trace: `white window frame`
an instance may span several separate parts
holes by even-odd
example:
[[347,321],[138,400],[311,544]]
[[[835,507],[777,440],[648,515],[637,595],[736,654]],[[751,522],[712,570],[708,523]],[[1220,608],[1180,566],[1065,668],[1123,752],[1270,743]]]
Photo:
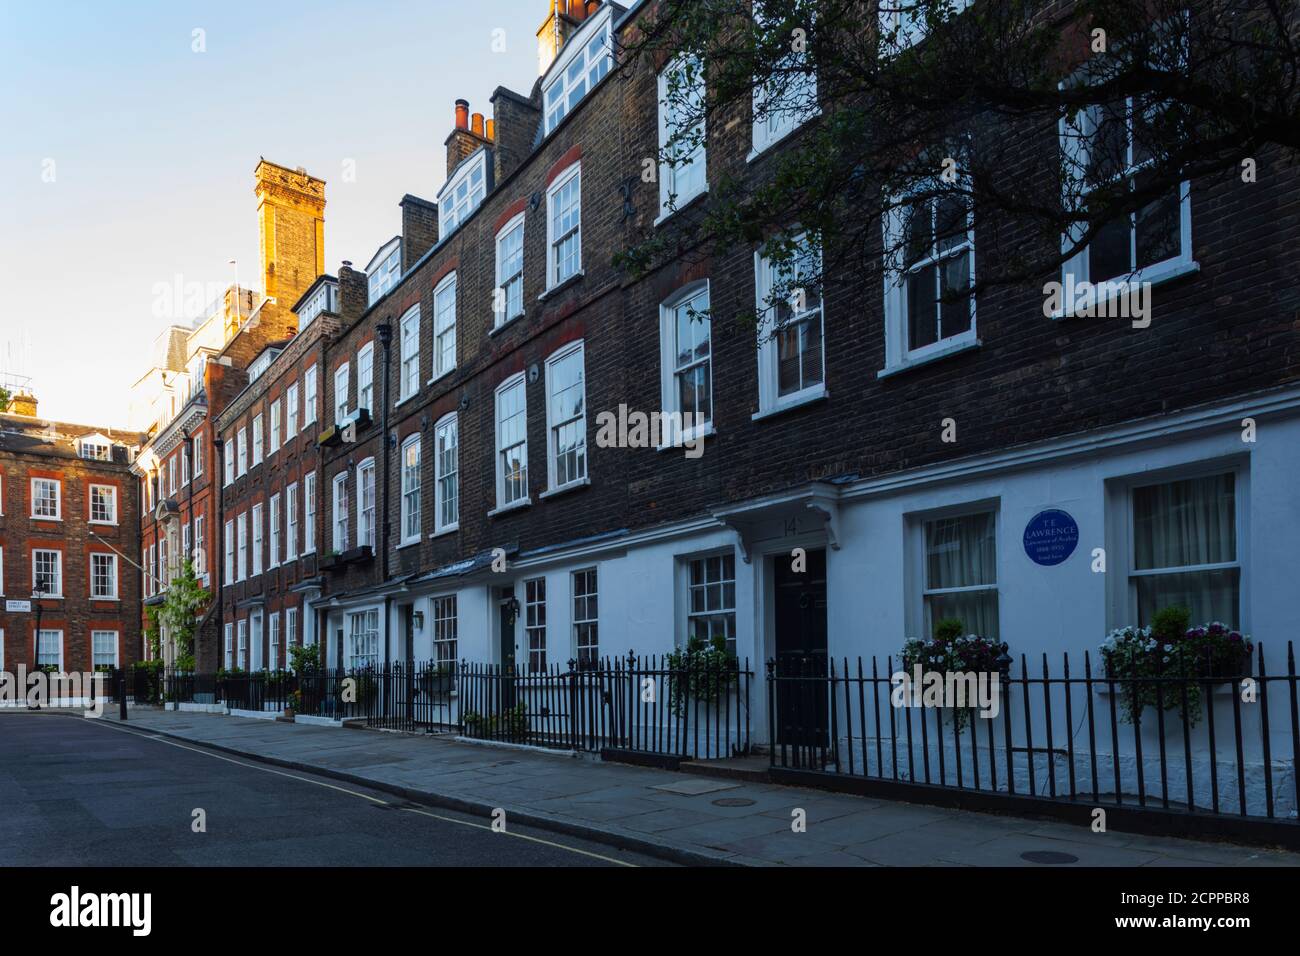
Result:
[[[376,607],[349,612],[348,617],[348,629],[345,650],[346,669],[350,671],[377,666],[379,662],[379,611]],[[359,649],[364,653],[357,653]]]
[[[547,212],[547,262],[546,271],[548,291],[583,274],[582,245],[582,196],[581,161],[576,161],[556,178],[548,188],[545,199]],[[576,179],[577,183],[577,226],[561,235],[557,233],[559,226],[553,200]],[[571,237],[576,239],[577,261],[573,271],[561,278],[559,268],[560,262],[557,257],[561,244]]]
[[[37,520],[48,521],[62,521],[62,480],[43,477],[32,477],[30,481],[31,517]],[[53,515],[38,513],[37,508],[38,497],[37,492],[38,484],[52,486],[54,511]],[[41,496],[42,503],[49,501],[48,496]]]
[[[907,279],[912,272],[928,269],[964,253],[968,253],[968,288],[974,288],[976,268],[976,252],[973,208],[968,201],[966,210],[967,224],[965,241],[938,252],[936,232],[938,203],[944,197],[942,193],[924,201],[924,207],[909,205],[905,194],[896,198],[892,209],[884,215],[882,227],[886,252],[884,287],[886,354],[885,372],[902,369],[978,345],[976,295],[970,295],[970,324],[968,329],[917,348],[910,348],[908,338],[908,310]],[[929,255],[904,268],[906,230],[912,214],[920,214],[923,207],[931,218],[931,247]]]
[[[433,321],[432,364],[433,376],[430,383],[453,371],[457,364],[457,273],[453,271],[440,281],[433,294]],[[446,298],[450,295],[450,309],[446,308]]]
[[65,652],[64,631],[59,628],[42,628],[36,633],[35,662],[38,667],[46,665],[41,662],[42,653],[41,648],[42,638],[53,635],[57,635],[58,658],[57,667],[59,672],[63,672],[65,668],[64,650]]
[[348,362],[343,362],[334,372],[334,424],[342,423],[347,417],[350,409],[349,400],[350,376],[350,366]]
[[[496,261],[496,289],[500,299],[501,309],[494,308],[494,327],[498,328],[514,318],[524,314],[524,270],[523,251],[525,219],[525,212],[520,212],[509,220],[497,233],[494,242]],[[517,231],[519,240],[518,255],[518,268],[506,274],[507,262],[503,248],[504,243],[512,238]],[[518,299],[516,308],[511,306],[511,295],[509,290],[516,282],[518,286]]]
[[285,540],[285,563],[297,560],[298,532],[298,482],[291,482],[286,486],[285,495],[286,529]]
[[247,433],[246,426],[242,426],[238,429],[237,436],[237,462],[236,477],[242,477],[247,473],[248,467],[248,456]]
[[195,435],[191,441],[191,479],[196,479],[202,476],[204,467],[203,444],[201,435]]
[[545,575],[523,580],[524,645],[527,656],[527,673],[545,673],[547,661],[547,623],[546,591],[547,581]]
[[[819,295],[816,308],[807,308],[798,316],[794,316],[785,324],[786,328],[796,325],[815,313],[821,325],[821,358],[822,380],[783,396],[779,395],[776,330],[776,309],[768,300],[775,283],[772,278],[773,266],[760,250],[755,252],[756,304],[760,319],[758,332],[760,339],[758,351],[760,411],[752,417],[758,418],[825,397],[827,393],[826,379],[827,375],[825,346],[826,338],[826,313],[824,295]],[[798,230],[793,238],[796,242],[808,235],[806,231]],[[804,304],[811,305],[811,296]]]
[[92,670],[101,665],[95,660],[99,653],[96,649],[96,639],[110,636],[112,640],[112,662],[105,662],[103,666],[115,668],[119,667],[120,655],[119,650],[120,632],[115,630],[95,629],[91,631],[91,655]]
[[297,435],[299,428],[299,410],[300,396],[298,383],[296,381],[289,384],[286,389],[285,406],[286,423],[285,430],[285,443]]
[[[400,546],[412,544],[419,541],[422,529],[422,458],[421,435],[418,431],[402,440],[399,462],[400,490]],[[415,450],[415,462],[413,468],[409,466],[407,460],[409,451],[413,446]]]
[[285,664],[286,670],[291,662],[289,648],[298,645],[298,607],[288,607],[284,609],[285,629]]
[[32,591],[34,595],[37,590],[38,564],[40,563],[37,556],[46,555],[54,555],[54,584],[57,590],[45,592],[44,596],[50,598],[63,598],[63,553],[61,549],[36,548],[32,550]]
[[357,353],[358,381],[358,409],[364,408],[370,410],[374,408],[373,401],[374,369],[373,363],[374,355],[374,344],[372,340],[361,347]]
[[[117,486],[95,483],[89,485],[90,503],[88,523],[99,525],[118,525]],[[94,518],[96,507],[96,492],[108,492],[107,498],[108,504],[108,516],[104,518]]]
[[[1091,273],[1091,244],[1081,248],[1061,267],[1061,281],[1066,286],[1072,280],[1076,288],[1082,283],[1096,281],[1110,283],[1115,294],[1110,299],[1121,299],[1135,292],[1145,283],[1156,284],[1199,269],[1199,264],[1193,259],[1190,180],[1183,180],[1179,186],[1179,250],[1177,255],[1123,274],[1094,280]],[[1091,143],[1096,132],[1094,106],[1060,118],[1058,125],[1062,155],[1065,201],[1068,205],[1082,203],[1086,189],[1079,179],[1089,164]],[[1133,159],[1133,111],[1132,96],[1126,99],[1126,167],[1113,179],[1134,180],[1148,163],[1134,164]],[[1061,246],[1063,255],[1071,249],[1086,230],[1086,223],[1078,223],[1062,235]],[[1089,82],[1090,70],[1086,65],[1072,77],[1061,82],[1061,88]],[[1136,213],[1131,213],[1129,222],[1130,262],[1136,262]],[[1053,314],[1054,318],[1071,317],[1075,311],[1075,303],[1062,302],[1061,307]],[[1101,306],[1102,302],[1093,302],[1095,308]]]
[[282,442],[281,422],[282,408],[281,400],[277,399],[271,402],[269,411],[270,423],[268,456],[277,452]]
[[399,323],[400,372],[398,404],[418,393],[420,386],[420,307],[417,303],[404,313]]
[[167,467],[168,495],[174,496],[177,492],[178,486],[177,475],[178,477],[177,461],[178,455],[174,454],[167,459]]
[[303,428],[318,421],[319,384],[319,366],[315,364],[306,369],[304,373],[303,398]]
[[[587,435],[585,359],[584,340],[577,340],[564,346],[547,358],[545,365],[545,381],[547,432],[547,460],[548,494],[589,483],[589,469]],[[576,354],[579,358],[582,396],[580,415],[557,422],[554,416],[554,397],[552,390],[554,366]],[[558,443],[556,433],[558,429],[573,422],[581,422],[581,442],[579,450],[579,458],[581,462],[580,473],[562,484],[558,484]]]
[[[813,70],[801,80],[795,80],[792,73],[787,75],[784,89],[775,95],[759,77],[754,79],[751,100],[751,150],[747,158],[750,162],[804,126],[808,122],[820,114],[818,95],[818,77]],[[797,113],[794,106],[778,104],[774,109],[769,109],[766,102],[774,95],[796,100],[811,98],[813,102],[803,113]],[[808,53],[791,52],[785,61],[792,66],[799,59],[808,57]],[[763,16],[761,9],[753,11],[756,19],[761,20]]]
[[[375,480],[376,476],[375,458],[369,457],[357,465],[357,484],[356,507],[357,511],[356,542],[357,547],[370,546],[372,551],[376,550],[377,531],[376,518],[377,513]],[[367,475],[369,479],[369,487],[370,505],[366,508],[366,497]]]
[[244,512],[236,517],[238,539],[237,556],[237,581],[243,581],[247,579],[249,566],[248,513]]
[[[525,373],[521,372],[509,377],[498,386],[494,394],[495,441],[494,448],[497,511],[530,504],[528,476],[527,395]],[[502,397],[517,386],[520,390],[523,400],[520,412],[524,425],[524,436],[522,444],[522,495],[506,501],[506,475],[503,456],[508,449],[502,445],[502,428],[501,405]],[[519,447],[512,444],[509,448]]]
[[[708,421],[681,430],[680,441],[687,442],[712,434],[714,417],[712,360],[713,356],[711,290],[709,279],[704,279],[682,287],[660,305],[661,385],[661,402],[663,410],[678,417],[669,421],[681,422],[682,409],[677,379],[679,374],[706,365],[709,371]],[[701,297],[704,301],[703,311],[709,323],[709,353],[703,360],[692,355],[692,360],[679,368],[678,359],[676,312],[682,307],[693,308]],[[663,434],[662,439],[666,445],[671,445],[675,436]]]
[[252,504],[251,513],[252,528],[251,533],[251,576],[260,575],[264,571],[263,558],[264,528],[264,506],[262,502]]
[[439,213],[439,240],[449,236],[481,205],[487,194],[488,169],[486,148],[480,147],[475,153],[461,162],[436,196]]
[[223,443],[222,451],[223,467],[223,486],[227,487],[234,483],[236,472],[236,457],[232,440],[228,437]]
[[268,568],[276,568],[280,563],[280,549],[281,537],[280,533],[281,515],[281,496],[278,492],[269,498],[269,524],[268,541],[269,547]]
[[[106,600],[114,601],[119,599],[118,558],[116,554],[93,551],[89,553],[89,591],[91,600],[101,601]],[[111,590],[106,593],[97,590],[95,567],[100,562],[109,569]]]
[[236,662],[235,666],[242,671],[247,670],[248,660],[248,618],[243,618],[238,620],[237,625],[237,631],[238,641]]
[[[657,76],[658,101],[660,213],[656,222],[664,220],[674,212],[708,191],[707,160],[707,134],[706,121],[702,111],[686,139],[693,140],[698,129],[698,143],[683,160],[684,145],[680,140],[671,146],[676,163],[669,163],[667,159],[671,140],[680,124],[675,120],[669,99],[669,83],[671,74],[684,71],[688,62],[693,61],[698,72],[694,92],[702,106],[705,94],[705,81],[702,62],[694,56],[678,55]],[[677,183],[685,171],[694,174],[697,166],[702,167],[699,184],[684,191],[679,189]]]
[[348,549],[349,527],[349,507],[347,483],[348,473],[344,470],[335,475],[331,485],[333,509],[332,534],[332,549],[336,552],[340,553]]
[[368,296],[368,306],[373,304],[395,286],[401,278],[401,240],[391,240],[393,247],[375,267],[372,271],[367,273]]
[[204,514],[199,514],[194,517],[193,548],[191,559],[196,574],[205,578],[208,572],[206,557],[206,542],[205,538],[206,526]]
[[224,573],[223,582],[226,587],[231,586],[235,581],[235,550],[234,523],[233,519],[224,522],[224,562],[223,569]]
[[544,136],[549,136],[562,120],[580,104],[592,90],[613,68],[612,23],[612,7],[606,3],[567,41],[557,57],[546,71],[542,82],[543,90]]
[[269,670],[281,670],[280,661],[280,611],[271,611],[268,616],[268,658],[267,662]]
[[261,464],[264,458],[264,421],[262,412],[258,412],[252,419],[252,457],[251,466],[255,467]]
[[[598,566],[591,566],[570,571],[570,607],[572,611],[571,630],[572,658],[577,661],[580,669],[593,666],[599,659],[599,596],[600,588]],[[593,574],[594,588],[579,596],[577,588],[579,575]],[[584,604],[583,616],[579,615],[578,600],[596,601],[596,614],[589,617],[590,607]],[[582,641],[582,628],[589,625],[596,638],[595,643]]]
[[[922,9],[915,6],[916,0],[882,0],[878,13],[878,20],[881,54],[886,57],[894,55],[918,43],[928,35],[928,26],[924,19],[915,16]],[[949,16],[955,16],[965,10],[971,0],[948,0],[951,6]],[[890,39],[896,28],[897,35]]]
[[[434,535],[456,530],[459,526],[459,439],[458,416],[455,411],[438,420],[434,428],[435,507],[434,512]],[[443,441],[446,434],[451,436],[452,446],[450,450],[451,467],[447,468],[444,462]],[[444,520],[444,512],[449,497],[454,497],[454,513],[449,520]],[[444,494],[444,484],[449,480],[453,486],[451,495]]]
[[304,556],[316,552],[316,525],[317,505],[316,498],[317,478],[316,473],[313,469],[305,475],[303,481],[303,505],[304,509],[303,532],[303,547],[299,556]]
[[[1002,508],[998,498],[960,502],[948,507],[905,514],[907,541],[907,563],[904,571],[908,596],[905,616],[908,633],[927,639],[932,635],[933,622],[927,622],[927,596],[991,591],[995,596],[999,633],[1001,633],[1004,611],[1001,584],[1004,578],[1002,563],[1006,556]],[[947,588],[930,588],[928,578],[926,524],[931,521],[992,514],[995,556],[993,566],[994,578],[993,583]],[[969,631],[973,629],[970,622],[963,622]]]
[[249,613],[248,622],[250,652],[248,660],[250,670],[258,670],[263,668],[262,649],[264,618],[263,611],[254,609]]
[[[739,602],[736,561],[734,549],[724,549],[719,551],[685,555],[680,558],[681,583],[682,591],[678,646],[682,648],[689,646],[695,621],[721,618],[729,615],[733,636],[727,640],[728,650],[735,655],[739,637],[740,617],[738,611]],[[694,590],[703,590],[706,598],[704,611],[694,611],[692,598]],[[708,588],[720,588],[720,606],[712,609],[707,606]],[[692,575],[693,567],[697,562],[703,564],[704,582],[699,585],[693,583]],[[708,562],[719,559],[719,577],[715,580],[708,578]],[[726,588],[729,583],[732,591],[732,602],[729,607],[725,602]],[[725,577],[727,558],[731,559],[731,578]],[[709,639],[705,636],[705,646],[709,647]]]
[[458,647],[458,602],[456,594],[434,596],[430,602],[431,632],[433,655],[438,664],[455,663],[457,659]]

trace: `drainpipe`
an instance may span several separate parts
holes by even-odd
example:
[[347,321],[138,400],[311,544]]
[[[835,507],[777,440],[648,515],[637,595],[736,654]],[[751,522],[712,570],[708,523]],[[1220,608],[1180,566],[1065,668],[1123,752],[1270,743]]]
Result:
[[[212,440],[216,455],[215,470],[209,482],[216,499],[216,519],[212,538],[220,544],[216,552],[217,560],[210,562],[209,570],[216,582],[215,595],[217,614],[218,668],[224,667],[224,587],[225,583],[223,579],[225,546],[224,536],[224,439],[214,434]],[[215,421],[211,424],[215,433]]]
[[[381,585],[389,579],[389,550],[390,528],[389,514],[390,472],[389,426],[390,418],[389,377],[392,328],[390,323],[384,322],[377,326],[376,332],[382,347],[382,376],[381,385],[383,408],[381,417],[382,485],[382,516],[380,542],[380,560],[377,564],[379,568]],[[384,593],[384,623],[385,667],[391,662],[390,637],[391,595]]]

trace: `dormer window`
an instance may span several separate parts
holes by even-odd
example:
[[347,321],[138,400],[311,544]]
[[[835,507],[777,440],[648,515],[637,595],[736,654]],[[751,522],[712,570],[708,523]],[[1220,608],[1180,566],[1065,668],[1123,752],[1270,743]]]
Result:
[[279,355],[281,350],[266,350],[249,366],[249,383],[256,381],[269,367],[275,357]]
[[545,135],[549,135],[560,122],[611,69],[613,60],[612,43],[612,7],[607,3],[601,11],[589,18],[568,43],[547,72],[544,82]]
[[461,164],[439,193],[437,199],[439,210],[439,235],[444,238],[457,228],[482,202],[486,194],[487,184],[487,150],[483,148]]
[[79,454],[81,458],[89,460],[104,461],[111,461],[111,445],[97,437],[83,438],[79,444]]
[[368,304],[373,304],[391,289],[400,278],[401,271],[400,260],[401,244],[399,239],[394,239],[377,254],[367,272],[368,280]]
[[324,312],[337,312],[337,286],[332,282],[325,282],[305,301],[297,314],[300,331],[305,328],[317,317]]

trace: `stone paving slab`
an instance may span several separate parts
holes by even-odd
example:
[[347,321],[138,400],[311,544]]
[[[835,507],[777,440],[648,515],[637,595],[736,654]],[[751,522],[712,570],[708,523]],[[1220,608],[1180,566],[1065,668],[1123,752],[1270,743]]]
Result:
[[[483,745],[434,735],[408,735],[135,708],[126,726],[362,784],[433,804],[488,814],[497,807],[527,823],[693,864],[829,866],[1036,866],[1020,854],[1045,850],[1071,854],[1081,866],[1298,866],[1300,854],[1241,846],[1115,832],[1096,834],[1088,826],[940,808],[758,782],[705,778],[651,768],[602,762],[589,756]],[[792,830],[795,809],[804,811],[805,832]],[[734,806],[737,797],[752,804]]]

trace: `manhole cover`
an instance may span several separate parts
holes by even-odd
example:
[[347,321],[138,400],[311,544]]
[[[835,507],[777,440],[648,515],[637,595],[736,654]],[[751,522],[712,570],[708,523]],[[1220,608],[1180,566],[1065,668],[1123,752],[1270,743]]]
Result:
[[740,797],[735,797],[731,798],[720,798],[712,801],[713,805],[721,807],[744,807],[754,805],[756,801],[752,799]]
[[1028,851],[1020,855],[1022,859],[1032,863],[1051,865],[1070,864],[1078,862],[1078,857],[1068,853],[1053,851]]

